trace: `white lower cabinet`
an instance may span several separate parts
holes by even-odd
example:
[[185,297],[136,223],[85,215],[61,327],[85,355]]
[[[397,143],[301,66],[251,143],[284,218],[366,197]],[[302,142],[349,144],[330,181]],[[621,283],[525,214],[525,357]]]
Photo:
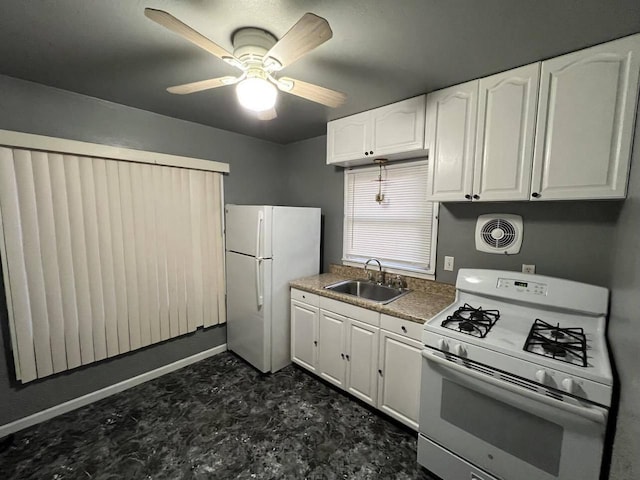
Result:
[[344,389],[346,381],[346,362],[345,353],[348,319],[344,316],[323,310],[321,310],[319,320],[318,353],[318,367],[317,371],[320,376],[329,382]]
[[376,367],[377,363],[379,328],[358,321],[326,310],[320,310],[319,322],[318,351],[318,363],[317,372],[322,378],[331,383],[346,390],[366,403],[376,406],[377,390],[377,380]]
[[315,373],[318,363],[318,350],[317,345],[319,313],[319,308],[293,299],[291,301],[291,349],[292,361],[304,367]]
[[378,408],[397,420],[417,430],[418,426],[421,367],[421,354],[422,346],[421,342],[384,330],[380,330],[379,371]]
[[376,406],[378,389],[377,384],[378,379],[376,368],[378,356],[379,333],[380,329],[367,324],[350,319],[348,330],[348,346],[346,355],[347,365],[347,391],[367,403]]
[[410,427],[417,430],[419,407],[421,356],[421,339],[422,325],[326,298],[293,289],[291,293],[291,343],[292,361]]

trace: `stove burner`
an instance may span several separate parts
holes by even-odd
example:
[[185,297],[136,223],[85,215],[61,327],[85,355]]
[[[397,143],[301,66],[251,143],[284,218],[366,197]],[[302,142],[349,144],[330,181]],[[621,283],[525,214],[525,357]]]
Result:
[[524,346],[524,350],[535,354],[552,358],[568,363],[585,367],[587,366],[586,339],[584,332],[582,328],[562,328],[558,325],[554,326],[539,319],[535,319]]
[[468,334],[480,338],[484,338],[498,319],[499,317],[499,310],[483,310],[482,307],[475,308],[465,303],[464,305],[456,310],[441,323],[441,326]]
[[542,347],[544,351],[554,356],[555,357],[564,357],[566,356],[566,352],[563,346],[555,344],[543,344]]
[[473,331],[474,327],[475,328],[473,323],[469,321],[462,321],[458,323],[458,328],[463,331],[468,332]]

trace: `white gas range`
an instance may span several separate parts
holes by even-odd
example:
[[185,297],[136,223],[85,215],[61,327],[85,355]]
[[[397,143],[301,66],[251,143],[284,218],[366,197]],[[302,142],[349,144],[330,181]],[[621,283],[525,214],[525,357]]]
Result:
[[458,273],[455,302],[425,324],[423,335],[423,357],[418,462],[445,480],[462,479],[522,479],[533,480],[570,479],[598,479],[600,472],[603,446],[613,387],[613,381],[605,335],[608,289],[560,279],[506,271],[461,269]]

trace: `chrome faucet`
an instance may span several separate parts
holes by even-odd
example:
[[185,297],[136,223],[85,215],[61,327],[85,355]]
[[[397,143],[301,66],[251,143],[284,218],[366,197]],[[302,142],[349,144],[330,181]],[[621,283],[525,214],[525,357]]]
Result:
[[367,279],[371,281],[373,278],[372,272],[367,271],[367,268],[370,262],[377,262],[379,270],[376,280],[376,283],[380,284],[384,283],[384,273],[382,270],[381,262],[377,259],[373,258],[371,258],[366,261],[364,269],[367,276]]

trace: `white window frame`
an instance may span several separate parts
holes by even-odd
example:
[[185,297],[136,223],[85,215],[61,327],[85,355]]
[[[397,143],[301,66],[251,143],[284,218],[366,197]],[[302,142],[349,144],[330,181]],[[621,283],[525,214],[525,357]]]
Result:
[[[382,268],[387,273],[404,275],[431,280],[435,280],[437,243],[438,232],[439,202],[433,202],[432,221],[432,238],[429,263],[430,267],[429,271],[414,269],[401,269],[392,267],[382,262]],[[348,193],[348,174],[355,168],[345,168],[344,173],[343,217],[343,243],[342,264],[348,266],[359,268],[364,268],[365,263],[346,258],[347,242],[346,232],[348,231],[346,209]],[[379,166],[367,166],[365,167],[355,167],[359,170],[377,170]],[[387,164],[387,167],[392,169],[402,163],[406,164],[407,162],[395,162],[391,164]],[[415,163],[428,164],[427,159],[417,159],[410,162]],[[378,265],[373,263],[374,269]],[[426,191],[427,185],[424,186]]]

